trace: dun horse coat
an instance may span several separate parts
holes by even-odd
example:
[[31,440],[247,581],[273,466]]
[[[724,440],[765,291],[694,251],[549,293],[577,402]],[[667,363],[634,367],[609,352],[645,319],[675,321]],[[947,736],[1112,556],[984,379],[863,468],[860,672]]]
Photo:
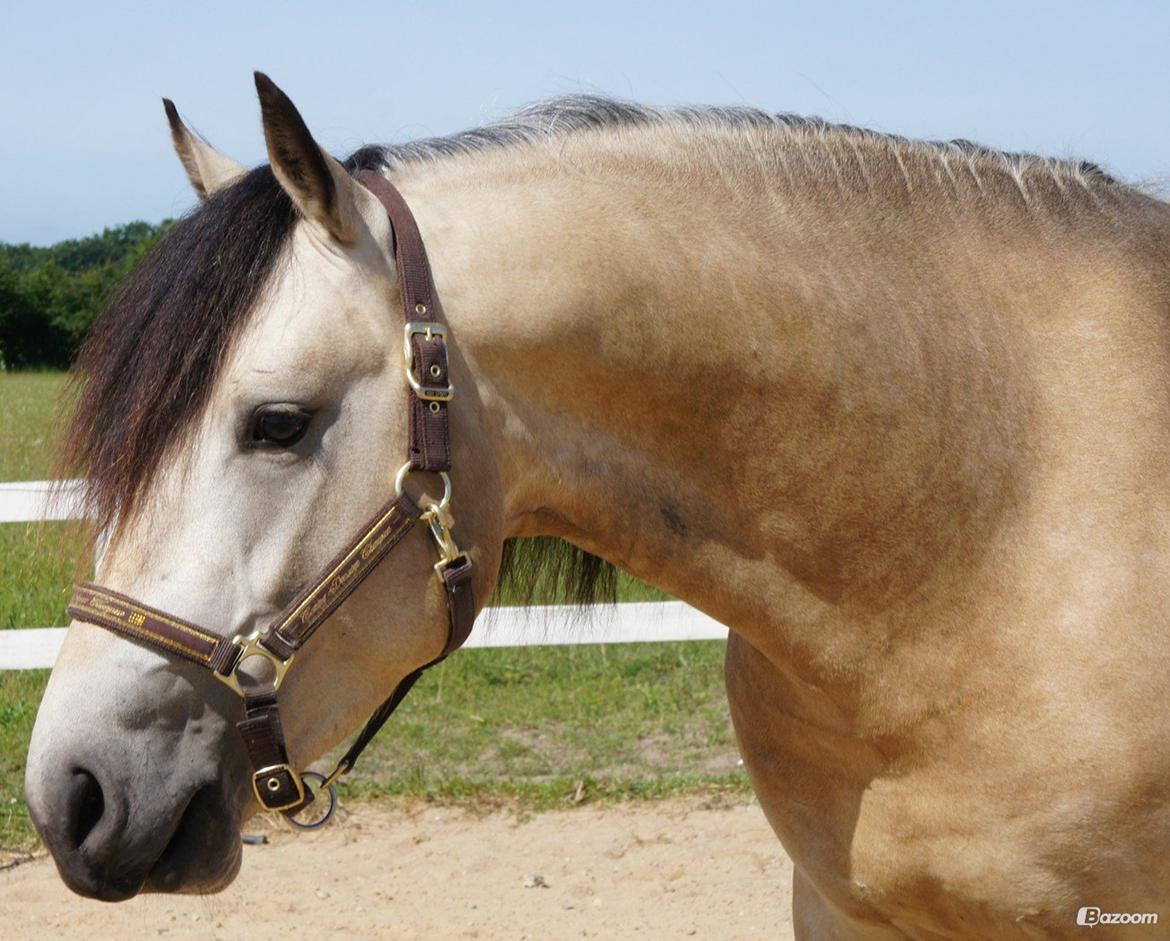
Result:
[[[557,536],[694,604],[730,626],[725,678],[739,745],[764,811],[795,863],[794,915],[801,938],[1036,938],[1073,934],[1077,908],[1163,913],[1170,890],[1170,206],[1087,165],[904,139],[745,109],[656,110],[585,98],[548,102],[503,123],[449,138],[360,151],[342,165],[319,149],[287,97],[258,76],[270,166],[246,172],[189,131],[168,106],[176,147],[203,202],[145,260],[96,327],[80,363],[81,391],[66,467],[89,478],[90,507],[107,544],[97,575],[104,584],[229,635],[263,625],[385,497],[403,448],[404,385],[389,234],[381,207],[349,175],[377,167],[403,192],[421,226],[451,335],[453,476],[461,544],[474,558],[477,598],[490,598],[509,537]],[[198,671],[88,625],[74,624],[50,682],[30,747],[26,791],[33,816],[69,886],[104,899],[148,891],[214,891],[235,876],[240,823],[253,809],[232,694]],[[287,737],[299,767],[339,742],[403,675],[436,655],[446,634],[442,594],[426,578],[429,549],[421,533],[344,605],[282,688]]]

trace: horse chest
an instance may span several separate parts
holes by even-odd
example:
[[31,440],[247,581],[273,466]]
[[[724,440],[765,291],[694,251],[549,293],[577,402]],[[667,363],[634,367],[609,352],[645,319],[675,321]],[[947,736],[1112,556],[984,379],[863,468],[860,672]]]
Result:
[[1155,877],[1134,872],[1134,852],[1104,867],[1094,856],[1109,851],[1106,834],[1086,831],[1085,820],[1122,819],[1128,788],[1120,779],[1108,786],[1101,780],[1091,798],[1082,782],[1057,768],[1051,772],[994,748],[1008,749],[1009,728],[999,727],[991,748],[968,741],[958,749],[969,753],[967,760],[948,760],[893,770],[881,747],[807,720],[816,704],[785,683],[760,655],[735,640],[728,650],[728,692],[741,749],[763,810],[810,887],[799,904],[810,924],[833,923],[833,932],[817,929],[809,937],[1026,938],[1058,936],[1066,932],[1079,906],[1089,904],[1137,905],[1139,895],[1122,890]]

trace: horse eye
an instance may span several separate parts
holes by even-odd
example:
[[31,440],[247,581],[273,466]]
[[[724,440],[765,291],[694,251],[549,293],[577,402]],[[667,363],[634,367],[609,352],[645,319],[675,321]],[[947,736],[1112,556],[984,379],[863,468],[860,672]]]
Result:
[[269,407],[258,410],[253,417],[251,436],[251,444],[256,447],[288,448],[297,443],[303,436],[307,428],[311,417],[310,413],[295,407]]

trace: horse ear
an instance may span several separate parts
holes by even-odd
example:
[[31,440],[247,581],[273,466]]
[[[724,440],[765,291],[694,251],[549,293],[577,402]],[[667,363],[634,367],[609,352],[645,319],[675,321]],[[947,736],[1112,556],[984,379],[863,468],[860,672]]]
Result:
[[255,72],[255,80],[261,106],[263,127],[272,168],[277,179],[296,205],[304,218],[320,225],[341,243],[353,243],[358,232],[358,206],[354,191],[355,183],[338,161],[322,149],[314,140],[301,116],[287,95],[263,73]]
[[246,172],[244,167],[218,151],[184,124],[174,104],[170,99],[164,98],[163,102],[170,127],[174,147],[200,200],[205,200],[217,191],[233,182]]

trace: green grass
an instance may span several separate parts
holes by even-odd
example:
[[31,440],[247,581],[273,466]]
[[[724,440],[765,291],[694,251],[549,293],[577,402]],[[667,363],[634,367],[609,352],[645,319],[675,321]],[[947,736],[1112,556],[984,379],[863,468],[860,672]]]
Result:
[[371,745],[342,791],[342,797],[397,796],[469,804],[503,800],[527,809],[567,806],[579,801],[654,798],[702,790],[745,794],[748,789],[746,777],[736,766],[737,755],[721,684],[722,642],[704,642],[463,651],[424,677],[380,738]]
[[732,773],[736,763],[720,676],[722,642],[684,644],[599,645],[464,651],[425,676],[384,741],[376,742],[362,759],[360,777],[399,790],[439,791],[452,780],[475,780],[499,784],[514,780],[535,784],[561,779],[650,780],[664,773]]
[[65,384],[64,374],[57,372],[0,372],[0,482],[47,479],[51,471],[53,449],[59,414],[58,407]]
[[[64,624],[69,589],[79,569],[81,546],[76,524],[62,523],[38,525],[21,523],[0,523],[0,629]],[[47,479],[51,473],[52,455],[65,376],[58,372],[0,372],[0,482]]]
[[[429,800],[478,806],[506,805],[524,811],[598,801],[651,799],[684,794],[747,795],[747,778],[739,768],[722,685],[722,642],[464,650],[424,676],[393,720],[363,756],[351,780],[342,786],[342,798]],[[78,571],[79,538],[72,524],[1,524],[0,529],[0,628],[65,624],[64,607]],[[48,426],[63,379],[59,374],[0,374],[0,480],[41,479],[50,473]],[[0,848],[26,847],[34,838],[22,797],[24,759],[36,709],[47,681],[48,671],[0,672]],[[623,575],[618,595],[626,601],[663,598],[661,593]],[[541,590],[539,601],[557,601]]]
[[77,561],[83,550],[83,542],[75,526],[61,523],[38,525],[10,523],[0,525],[0,629],[64,625],[68,623],[65,611],[72,584],[81,570]]
[[23,783],[25,758],[37,707],[48,679],[49,670],[30,671],[0,671],[0,850],[23,849],[36,841],[23,798]]

